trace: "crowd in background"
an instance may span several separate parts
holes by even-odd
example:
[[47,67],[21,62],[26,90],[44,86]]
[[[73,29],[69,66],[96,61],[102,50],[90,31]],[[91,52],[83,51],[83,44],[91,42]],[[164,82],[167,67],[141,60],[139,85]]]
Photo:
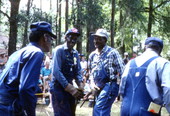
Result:
[[[46,104],[50,106],[48,107],[52,107],[51,102],[50,86],[51,78],[51,62],[52,54],[48,53],[47,53],[44,58],[43,61],[40,73],[37,89],[37,95],[39,99],[38,99],[37,103],[40,104]],[[83,54],[79,54],[80,62],[82,70],[82,74],[85,86],[84,88],[85,90],[84,92],[85,94],[89,92],[91,87],[90,82],[89,78],[88,80],[87,65],[88,65],[87,62],[86,56]],[[4,53],[0,53],[0,75],[1,73],[5,67],[5,65],[8,59],[6,54]],[[132,58],[129,58],[129,54],[126,52],[125,51],[123,60],[125,64],[131,59],[135,58],[137,55],[137,53],[135,51],[132,56]],[[94,98],[95,97],[91,96],[89,98],[89,107],[93,107]],[[118,95],[117,101],[121,100],[120,99]],[[75,84],[74,82],[74,86],[78,86]]]

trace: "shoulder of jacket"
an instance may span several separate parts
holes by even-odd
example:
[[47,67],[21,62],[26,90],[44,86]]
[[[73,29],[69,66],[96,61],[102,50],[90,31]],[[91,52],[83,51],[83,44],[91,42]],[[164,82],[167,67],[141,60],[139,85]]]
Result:
[[158,67],[159,67],[163,68],[166,63],[169,63],[169,61],[164,58],[160,57],[159,57],[155,59],[150,63],[151,65],[154,64]]
[[159,57],[154,60],[158,63],[164,64],[170,61],[168,61],[168,60],[162,57]]
[[63,45],[59,45],[55,47],[53,51],[59,51],[63,50],[64,52],[64,46]]

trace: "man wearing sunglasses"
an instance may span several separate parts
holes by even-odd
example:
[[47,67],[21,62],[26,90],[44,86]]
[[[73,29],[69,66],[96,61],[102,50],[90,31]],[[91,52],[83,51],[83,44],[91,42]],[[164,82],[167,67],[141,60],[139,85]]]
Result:
[[29,36],[30,43],[25,47],[15,52],[10,56],[5,68],[2,73],[0,77],[0,115],[5,116],[35,116],[36,102],[36,97],[35,95],[39,77],[41,65],[43,60],[44,54],[43,52],[49,52],[51,45],[52,38],[56,38],[56,36],[52,33],[51,26],[49,23],[42,21],[40,22],[32,23],[30,27],[31,32]]
[[[79,31],[75,28],[71,28],[73,29],[69,29],[65,34],[65,38],[66,42],[62,45],[60,45],[55,48],[53,52],[52,63],[52,85],[51,89],[52,97],[52,102],[55,116],[75,116],[76,104],[76,99],[79,99],[83,97],[83,90],[84,86],[83,83],[83,79],[81,73],[80,58],[79,60],[78,52],[74,49],[73,48],[77,42],[78,38],[80,35]],[[78,86],[78,88],[74,87],[72,82],[74,79]]]

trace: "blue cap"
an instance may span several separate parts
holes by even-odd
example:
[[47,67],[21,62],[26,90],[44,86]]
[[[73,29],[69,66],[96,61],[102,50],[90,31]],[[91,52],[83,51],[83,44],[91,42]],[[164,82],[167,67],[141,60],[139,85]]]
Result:
[[162,49],[163,47],[163,41],[160,39],[156,37],[148,37],[145,41],[145,45],[152,44],[159,45]]
[[65,34],[65,35],[72,34],[78,34],[76,35],[80,36],[80,31],[79,33],[78,29],[74,28],[70,29],[68,29],[66,33]]
[[47,22],[43,21],[39,21],[41,22],[36,22],[31,24],[30,26],[30,30],[33,32],[38,31],[43,31],[49,33],[51,37],[52,36],[54,38],[56,38],[56,35],[52,33],[51,24]]

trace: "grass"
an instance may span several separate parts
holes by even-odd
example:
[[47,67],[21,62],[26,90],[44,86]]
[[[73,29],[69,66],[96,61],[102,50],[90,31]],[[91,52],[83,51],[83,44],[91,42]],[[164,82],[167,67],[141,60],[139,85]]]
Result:
[[[76,116],[92,116],[92,108],[88,107],[88,101],[86,101],[84,105],[80,108],[80,106],[82,102],[82,100],[77,106],[76,112]],[[49,108],[45,105],[37,105],[37,107],[36,112],[37,116],[54,116],[53,111],[53,109],[51,108]],[[112,105],[111,116],[120,116],[120,108],[121,102],[117,102]],[[170,113],[169,115],[165,108],[162,108],[161,114],[163,115],[161,116],[170,116]]]

